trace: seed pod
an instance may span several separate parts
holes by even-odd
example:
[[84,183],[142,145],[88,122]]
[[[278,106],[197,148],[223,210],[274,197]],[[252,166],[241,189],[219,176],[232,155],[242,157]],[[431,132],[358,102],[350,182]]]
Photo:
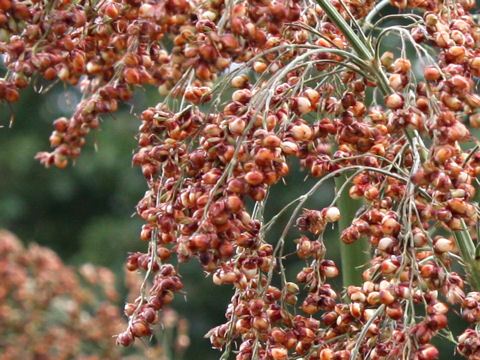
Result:
[[393,63],[394,55],[392,52],[388,51],[385,51],[380,58],[381,63],[384,67],[388,69],[392,64]]
[[255,316],[253,319],[252,324],[253,328],[259,331],[263,331],[267,330],[269,326],[269,322],[266,315],[261,315],[263,316]]
[[310,141],[313,134],[313,132],[310,126],[306,124],[300,124],[298,125],[294,125],[290,130],[291,133],[295,140],[300,141]]
[[280,138],[278,136],[271,134],[272,135],[267,135],[262,141],[263,146],[267,147],[268,148],[274,149],[278,147],[280,147],[281,143],[282,143]]
[[244,131],[246,127],[246,123],[244,119],[242,118],[236,118],[230,121],[229,122],[229,126],[228,124],[229,131],[233,134],[238,136],[243,135]]
[[253,65],[253,69],[257,72],[259,73],[263,73],[267,68],[267,66],[264,62],[260,61],[255,61]]
[[351,301],[356,302],[363,303],[366,301],[366,297],[364,293],[362,291],[358,290],[351,293],[350,296]]
[[121,333],[117,336],[117,341],[116,339],[117,344],[121,345],[126,347],[130,345],[134,342],[134,337],[130,331],[126,331]]
[[457,152],[457,151],[453,146],[449,145],[444,145],[446,146],[441,146],[435,149],[434,158],[435,161],[442,164],[444,163],[458,153]]
[[451,252],[455,249],[455,245],[454,242],[446,238],[442,237],[437,237],[439,238],[434,239],[434,250],[439,253]]
[[388,95],[385,100],[385,105],[389,108],[393,110],[399,109],[403,107],[404,105],[404,100],[402,95],[398,93],[395,93]]
[[[280,146],[285,155],[291,155],[295,156],[298,154],[299,150],[299,148],[297,144],[293,142],[287,141],[283,141]],[[480,123],[480,114],[479,116],[479,125]]]
[[447,201],[447,203],[448,207],[454,212],[458,214],[466,214],[467,212],[468,207],[466,202],[462,199],[456,198],[454,198]]
[[395,241],[390,237],[384,237],[379,240],[377,247],[378,249],[386,252],[389,253],[392,249],[395,243]]
[[411,68],[411,64],[410,60],[403,58],[397,58],[392,65],[392,67],[395,73],[402,74],[406,74]]
[[439,352],[437,348],[432,345],[428,344],[421,346],[418,351],[418,356],[419,360],[433,360],[439,357]]
[[400,303],[395,302],[386,307],[386,312],[389,317],[394,320],[399,320],[401,319],[403,315],[403,311],[401,307]]
[[339,271],[338,270],[334,264],[332,264],[328,263],[330,264],[321,265],[320,270],[322,274],[323,275],[328,278],[332,278],[338,276]]
[[469,64],[471,68],[478,72],[480,72],[480,57],[474,57],[474,58],[470,60]]
[[308,99],[310,102],[312,106],[312,110],[314,110],[316,107],[320,99],[320,95],[317,90],[311,88],[307,88],[306,90],[305,88],[304,94]]
[[237,331],[242,334],[243,334],[247,333],[250,329],[251,328],[249,319],[245,318],[241,318],[236,321],[235,326],[236,331]]
[[249,184],[254,186],[258,185],[262,183],[264,179],[264,176],[262,172],[254,170],[249,172],[245,175],[245,181]]
[[476,94],[467,94],[466,93],[465,98],[468,104],[469,105],[473,108],[476,108],[480,106],[480,95]]
[[424,70],[424,75],[426,80],[432,82],[439,80],[441,78],[441,74],[439,70],[436,66],[432,65],[428,66],[426,66]]
[[354,302],[349,305],[349,310],[351,315],[355,318],[359,319],[363,315],[364,305],[360,303],[356,302]]
[[355,185],[349,188],[349,196],[354,200],[359,200],[361,199],[363,195],[363,191],[361,190],[359,186]]
[[405,86],[404,79],[401,74],[391,74],[389,78],[389,84],[392,89],[396,91],[401,91]]
[[299,96],[298,97],[294,97],[292,103],[292,109],[300,115],[306,114],[312,110],[311,102],[310,101],[307,97]]
[[364,194],[365,199],[369,201],[373,201],[378,198],[380,192],[379,191],[377,187],[373,185],[367,185],[367,187],[365,190],[363,196]]
[[293,306],[297,304],[298,299],[296,295],[290,293],[286,293],[284,297],[285,304],[286,303],[290,305],[294,305]]
[[382,221],[382,230],[384,234],[391,235],[395,235],[399,233],[401,227],[399,223],[394,218],[385,216]]
[[148,323],[154,323],[157,318],[157,313],[154,309],[150,307],[146,307],[141,311],[140,316]]
[[338,208],[336,207],[330,207],[325,209],[324,210],[323,208],[322,213],[325,212],[324,217],[324,219],[328,222],[335,222],[339,220],[340,218],[340,212]]
[[380,302],[383,304],[388,305],[392,304],[395,300],[395,298],[389,290],[381,290],[379,293]]
[[273,328],[272,328],[269,335],[277,344],[285,344],[287,337],[285,331],[279,328],[280,327],[275,327]]
[[123,73],[123,76],[127,84],[134,85],[136,85],[140,83],[140,75],[136,68],[128,67],[130,68],[126,68]]
[[231,84],[232,86],[239,89],[245,88],[248,84],[249,80],[247,76],[245,75],[238,75],[233,78],[232,77]]
[[54,158],[54,163],[56,167],[61,168],[66,168],[68,165],[68,161],[66,156],[59,154],[55,153]]
[[288,357],[288,351],[285,347],[281,346],[276,346],[270,349],[270,351],[271,355],[274,360],[286,360]]
[[151,330],[148,325],[144,321],[140,320],[138,320],[133,323],[131,328],[132,334],[136,337],[140,337],[147,336],[151,334]]
[[390,259],[385,259],[381,264],[381,269],[384,274],[391,274],[395,272],[398,268],[398,265]]

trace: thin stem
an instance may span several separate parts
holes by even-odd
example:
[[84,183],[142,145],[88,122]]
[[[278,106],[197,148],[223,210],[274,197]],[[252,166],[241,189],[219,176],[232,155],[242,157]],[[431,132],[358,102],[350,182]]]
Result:
[[373,27],[373,26],[372,22],[375,16],[385,7],[390,4],[390,0],[381,0],[380,2],[376,3],[374,7],[365,18],[364,25],[364,30],[366,30],[365,28],[369,27]]
[[378,307],[374,313],[367,322],[362,328],[362,330],[357,340],[356,339],[356,344],[350,355],[350,360],[355,360],[357,357],[362,341],[364,340],[367,333],[371,325],[384,310],[385,309],[385,305],[383,304]]

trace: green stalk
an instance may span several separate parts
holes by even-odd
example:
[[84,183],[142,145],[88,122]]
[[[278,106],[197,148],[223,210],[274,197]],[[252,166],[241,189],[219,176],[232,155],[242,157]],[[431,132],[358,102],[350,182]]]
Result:
[[[343,285],[346,287],[350,285],[355,285],[360,286],[363,282],[361,267],[368,263],[370,259],[368,242],[366,238],[362,237],[352,244],[346,244],[340,241],[341,269]],[[361,59],[365,61],[365,67],[370,68],[371,61],[373,58],[373,52],[364,41],[358,37],[351,27],[331,3],[329,0],[316,0],[333,23],[340,29],[354,50]],[[355,201],[350,198],[348,191],[350,187],[347,183],[347,176],[343,175],[335,178],[336,191],[343,189],[336,203],[340,211],[341,215],[339,222],[339,235],[341,235],[342,231],[351,225],[357,210],[361,206],[361,201]]]
[[[362,272],[362,267],[369,263],[370,259],[370,255],[368,251],[369,247],[369,243],[365,237],[362,237],[352,244],[347,244],[340,240],[341,269],[342,279],[344,286],[355,285],[359,286],[363,283]],[[336,203],[340,211],[341,215],[338,224],[340,233],[350,225],[355,217],[356,211],[361,206],[362,201],[351,199],[348,191],[350,187],[347,183],[347,175],[343,174],[335,179],[336,190],[339,191],[343,186],[343,190]]]
[[[365,67],[379,79],[381,89],[385,90],[388,85],[385,76],[379,76],[379,69],[378,65],[374,63],[374,55],[373,51],[366,42],[359,37],[332,4],[327,0],[316,0],[329,18],[341,31],[359,57],[365,61]],[[367,239],[362,237],[352,244],[346,244],[340,241],[341,269],[343,285],[346,287],[350,285],[361,285],[363,281],[361,268],[370,261],[369,246]],[[362,201],[355,201],[350,198],[348,191],[350,187],[347,183],[347,176],[343,175],[335,179],[336,191],[343,189],[336,203],[340,211],[341,215],[339,222],[339,234],[350,225],[355,217],[356,211],[361,205]]]
[[464,263],[466,273],[471,287],[477,290],[480,289],[480,262],[476,258],[476,249],[467,227],[464,221],[462,219],[462,230],[454,231],[454,237],[462,259]]

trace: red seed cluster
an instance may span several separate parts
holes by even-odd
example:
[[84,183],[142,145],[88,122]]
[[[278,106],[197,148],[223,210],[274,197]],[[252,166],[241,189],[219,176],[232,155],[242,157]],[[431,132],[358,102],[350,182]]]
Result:
[[[115,276],[108,269],[87,264],[81,266],[78,271],[65,265],[54,252],[46,248],[32,244],[26,249],[14,235],[5,231],[0,231],[0,310],[2,359],[8,360],[40,358],[48,360],[59,359],[118,359],[123,356],[120,348],[116,346],[113,338],[125,325],[117,303],[119,297],[115,288]],[[171,310],[167,310],[158,321],[169,328],[178,327],[177,341],[183,338],[177,350],[181,351],[185,344],[186,328]],[[136,347],[134,353],[146,359],[155,359],[166,350],[160,346],[153,346],[147,352],[144,347]],[[173,319],[168,321],[167,315]]]
[[[226,322],[207,333],[214,347],[223,351],[225,359],[235,350],[237,360],[255,359],[278,360],[294,358],[321,360],[404,358],[430,360],[440,355],[431,339],[447,330],[447,313],[460,312],[465,320],[478,325],[478,277],[474,255],[478,223],[475,180],[480,173],[480,156],[477,147],[468,149],[468,142],[478,143],[468,127],[480,127],[480,97],[475,86],[480,72],[480,30],[471,14],[475,1],[391,0],[390,6],[415,11],[404,19],[412,25],[396,25],[383,31],[376,41],[362,39],[360,26],[374,35],[383,22],[372,23],[379,14],[372,1],[348,1],[314,2],[286,1],[106,0],[94,4],[84,1],[35,2],[29,7],[21,1],[0,0],[0,48],[9,72],[0,81],[0,100],[17,101],[19,91],[39,74],[46,81],[59,80],[79,87],[83,97],[71,118],[56,119],[50,141],[54,151],[37,155],[43,164],[63,167],[79,155],[89,131],[98,127],[100,115],[115,112],[119,103],[128,101],[137,87],[155,85],[163,100],[142,112],[133,164],[141,169],[149,188],[137,206],[137,213],[145,222],[139,238],[149,244],[146,252],[129,254],[126,269],[145,273],[139,297],[130,299],[125,308],[129,326],[116,338],[119,344],[130,345],[138,338],[150,336],[162,310],[183,287],[179,270],[168,263],[173,254],[180,263],[196,257],[215,285],[230,285],[235,290],[226,312]],[[370,260],[362,265],[363,284],[344,284],[344,293],[328,282],[340,273],[335,263],[326,257],[324,234],[328,223],[335,223],[343,216],[336,200],[345,193],[364,204],[338,238],[347,245],[367,238]],[[282,214],[265,219],[271,187],[284,181],[296,162],[318,181],[314,188],[281,210],[291,214],[280,236],[272,240],[269,231]],[[330,205],[323,208],[303,208],[305,202],[325,180],[346,173],[349,186],[341,187]],[[296,237],[296,256],[306,262],[291,281],[285,264],[293,254],[284,253],[293,225],[302,233]],[[458,352],[470,359],[476,359],[478,337],[469,328],[458,340]],[[377,53],[389,33],[400,35],[401,52]],[[453,271],[457,263],[465,265],[462,274]],[[408,49],[414,50],[418,60],[407,58]],[[348,20],[348,25],[331,13]]]
[[458,337],[459,344],[457,348],[459,353],[468,359],[474,359],[480,356],[480,344],[479,339],[478,332],[473,329],[468,329]]

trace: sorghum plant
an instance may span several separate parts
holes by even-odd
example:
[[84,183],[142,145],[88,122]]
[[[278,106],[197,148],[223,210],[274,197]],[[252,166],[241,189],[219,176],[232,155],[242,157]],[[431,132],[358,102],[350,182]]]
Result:
[[[118,306],[119,297],[115,289],[115,277],[109,269],[86,264],[77,269],[67,267],[55,253],[49,249],[33,244],[26,249],[14,235],[5,231],[0,232],[0,346],[2,350],[0,358],[4,360],[32,359],[53,360],[76,359],[80,360],[155,359],[169,360],[174,359],[173,354],[180,355],[188,344],[185,319],[180,319],[173,310],[167,309],[160,315],[156,315],[154,322],[162,322],[165,326],[164,333],[173,332],[170,336],[175,340],[174,344],[165,347],[163,343],[148,347],[137,346],[131,351],[124,350],[116,346],[111,340],[113,335],[124,327],[125,323]],[[127,286],[132,291],[141,280],[132,273],[127,279]]]
[[[145,253],[132,253],[127,260],[127,269],[145,273],[138,296],[124,307],[129,324],[116,340],[126,347],[139,338],[150,336],[158,315],[183,287],[178,267],[168,263],[172,255],[181,263],[196,257],[215,285],[230,285],[234,292],[226,311],[226,321],[207,333],[213,346],[222,352],[221,359],[319,359],[323,360],[366,359],[436,359],[440,354],[431,339],[440,335],[452,342],[458,353],[469,359],[480,359],[480,280],[476,192],[480,165],[479,143],[468,128],[480,127],[476,78],[480,73],[480,30],[472,13],[475,1],[407,0],[376,1],[365,0],[170,0],[30,1],[0,0],[0,46],[8,72],[0,82],[0,98],[12,102],[34,77],[76,85],[84,95],[71,118],[56,119],[50,141],[53,150],[36,155],[45,166],[63,167],[79,156],[89,130],[98,128],[100,115],[117,111],[118,103],[128,101],[136,88],[151,85],[158,87],[162,101],[142,112],[133,164],[140,167],[149,187],[136,210],[145,223],[139,237],[149,245]],[[269,201],[269,189],[286,177],[296,158],[317,184],[281,211],[290,215],[279,238],[272,239],[267,236],[281,214],[267,220],[263,212]],[[335,263],[327,257],[323,234],[327,224],[339,221],[343,290],[328,283],[340,273]],[[294,280],[286,277],[284,247],[294,226],[304,233],[297,240],[297,256],[306,262]],[[304,209],[304,204],[328,179],[336,178],[336,194],[328,208]],[[472,325],[456,338],[448,329],[447,314],[459,314]],[[349,199],[363,199],[362,208],[351,208]],[[387,49],[390,40],[399,39],[400,47]]]

